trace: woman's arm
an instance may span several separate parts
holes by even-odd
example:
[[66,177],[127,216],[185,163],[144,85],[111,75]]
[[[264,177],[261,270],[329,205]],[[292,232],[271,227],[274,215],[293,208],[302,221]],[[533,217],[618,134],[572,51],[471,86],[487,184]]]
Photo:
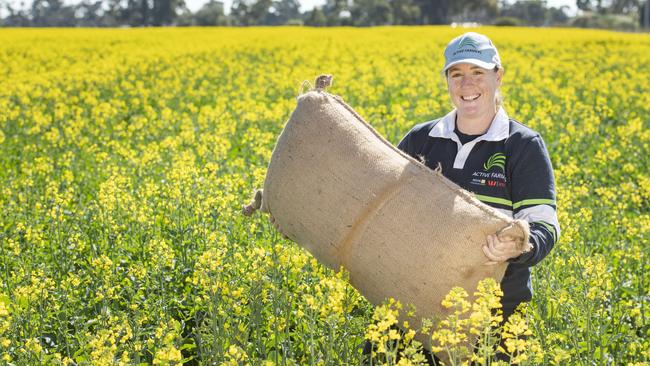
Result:
[[525,144],[516,158],[517,160],[512,167],[511,179],[513,210],[513,218],[526,220],[530,225],[530,242],[534,248],[530,251],[509,259],[509,262],[532,266],[540,262],[550,252],[560,235],[560,226],[557,218],[555,184],[552,167],[548,152],[541,136],[537,135],[532,138]]

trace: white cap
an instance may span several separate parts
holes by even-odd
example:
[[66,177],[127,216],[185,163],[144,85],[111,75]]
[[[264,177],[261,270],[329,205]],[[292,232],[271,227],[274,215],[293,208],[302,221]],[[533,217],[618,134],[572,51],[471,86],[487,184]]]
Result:
[[460,63],[470,63],[486,69],[492,69],[495,67],[501,67],[501,61],[497,50],[489,38],[481,34],[473,32],[468,32],[450,41],[445,50],[445,65],[443,71],[444,73],[451,67]]

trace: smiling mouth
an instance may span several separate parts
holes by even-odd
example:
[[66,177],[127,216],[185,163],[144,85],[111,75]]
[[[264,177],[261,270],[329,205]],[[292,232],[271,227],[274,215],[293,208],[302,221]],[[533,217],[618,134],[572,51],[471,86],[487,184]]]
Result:
[[476,94],[474,95],[462,95],[461,98],[464,101],[473,101],[479,98],[481,94]]

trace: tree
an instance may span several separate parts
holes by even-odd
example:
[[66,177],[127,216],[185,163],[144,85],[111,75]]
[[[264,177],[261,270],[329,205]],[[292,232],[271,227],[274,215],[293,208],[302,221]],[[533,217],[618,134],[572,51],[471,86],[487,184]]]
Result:
[[32,26],[41,27],[49,27],[54,26],[56,27],[75,26],[75,14],[73,7],[64,5],[61,0],[34,0],[31,7]]
[[115,8],[113,16],[121,23],[133,26],[148,26],[153,24],[152,4],[150,0],[127,0],[127,4],[126,8],[120,9]]
[[319,7],[314,7],[314,9],[308,14],[306,19],[305,24],[309,26],[320,27],[324,26],[327,24],[327,20],[324,13],[323,12]]
[[171,24],[171,22],[175,17],[175,8],[172,0],[153,0],[153,7],[152,11],[153,15],[153,19],[152,23],[156,26],[167,25]]
[[275,16],[277,24],[286,24],[292,20],[300,19],[300,3],[296,0],[274,0],[272,6],[273,12]]
[[98,26],[103,25],[103,19],[102,0],[93,1],[89,0],[85,0],[78,4],[75,8],[76,25],[87,27]]
[[234,0],[231,6],[231,11],[230,16],[233,21],[234,25],[245,26],[250,25],[249,6],[245,0]]
[[609,11],[614,14],[632,14],[640,9],[641,5],[639,0],[614,0],[609,9]]
[[277,24],[277,20],[275,18],[274,9],[272,8],[273,0],[258,0],[251,2],[247,0],[234,0],[231,9],[231,17],[235,25],[245,26],[256,25],[268,25]]
[[258,0],[254,2],[250,8],[249,15],[252,25],[266,25],[274,23],[274,17],[271,11],[272,4],[272,0]]
[[558,8],[552,7],[548,9],[547,14],[547,23],[550,25],[564,25],[568,23],[570,18],[567,12],[569,8],[565,5]]
[[469,21],[482,22],[489,22],[490,20],[495,18],[498,12],[497,0],[465,0],[463,1],[454,1],[450,8],[450,12],[456,21],[465,22]]
[[228,24],[227,19],[224,13],[224,6],[223,2],[215,0],[210,0],[205,4],[193,15],[194,22],[192,23],[199,26],[222,26]]
[[[122,0],[93,0],[95,1],[100,3],[100,8],[96,12],[98,16],[96,19],[96,26],[105,26],[112,27],[127,24],[129,24],[129,20],[127,16],[128,12],[128,3],[124,3]],[[94,9],[94,3],[85,9],[90,10]],[[141,25],[136,23],[132,25]],[[86,0],[89,1],[94,1],[92,0]]]
[[501,9],[501,16],[513,17],[521,20],[526,25],[540,26],[545,24],[547,16],[547,10],[545,1],[539,0],[528,0],[524,1],[518,1],[511,5],[506,6],[505,8]]
[[412,0],[391,0],[390,3],[392,8],[393,18],[394,19],[393,24],[408,25],[417,24],[421,14],[420,9],[416,3]]
[[22,2],[20,8],[16,8],[9,2],[4,0],[0,0],[0,9],[1,11],[3,6],[9,14],[3,19],[0,18],[0,25],[4,26],[13,27],[23,27],[30,26],[31,23],[28,12],[24,10],[26,5]]
[[327,22],[327,26],[332,26],[351,25],[350,16],[350,7],[347,0],[328,0],[323,8],[323,12],[326,18]]
[[602,0],[576,0],[576,5],[578,9],[585,11],[595,11],[599,13],[603,12]]
[[420,17],[419,24],[449,24],[449,16],[450,0],[416,0],[420,9]]
[[393,16],[391,7],[387,0],[357,0],[352,7],[351,12],[354,25],[361,26],[391,25],[393,21]]
[[640,16],[639,18],[641,27],[650,28],[650,0],[646,0],[646,1],[641,7],[640,12]]
[[635,14],[641,9],[641,0],[612,0],[608,1],[598,0],[576,0],[576,4],[579,9],[586,11],[596,12],[600,14],[622,14],[626,15],[631,14]]

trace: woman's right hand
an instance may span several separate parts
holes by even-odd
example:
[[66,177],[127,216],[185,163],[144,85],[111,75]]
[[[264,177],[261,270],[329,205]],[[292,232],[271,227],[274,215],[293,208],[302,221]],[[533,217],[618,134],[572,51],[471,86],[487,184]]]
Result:
[[502,238],[495,234],[487,235],[486,242],[482,247],[484,254],[490,260],[484,264],[492,265],[504,262],[511,258],[515,258],[523,253],[518,242],[512,237],[507,235]]
[[284,239],[289,239],[287,235],[283,232],[282,231],[272,215],[269,215],[269,220],[275,229],[281,234]]

